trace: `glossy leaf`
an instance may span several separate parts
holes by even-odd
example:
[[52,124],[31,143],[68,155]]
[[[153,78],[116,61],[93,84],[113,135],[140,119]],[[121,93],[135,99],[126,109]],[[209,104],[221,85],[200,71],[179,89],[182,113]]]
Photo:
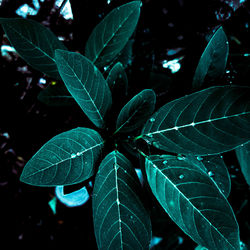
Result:
[[230,193],[231,187],[231,182],[229,173],[227,167],[224,162],[223,157],[220,155],[216,155],[201,157],[200,156],[196,157],[190,155],[186,157],[185,158],[186,162],[197,166],[211,177],[225,197],[228,197]]
[[183,97],[170,102],[159,109],[147,122],[142,131],[142,135],[137,138],[143,138],[156,147],[169,152],[199,155],[211,155],[231,150],[242,144],[250,140],[250,105],[249,100],[250,92],[250,88],[246,87],[223,86],[209,88]]
[[146,170],[148,181],[153,193],[161,205],[175,223],[198,244],[213,250],[229,249],[236,250],[240,249],[239,232],[238,225],[232,209],[224,196],[208,175],[195,166],[189,164],[185,161],[181,160],[174,156],[164,155],[157,155],[146,158]]
[[194,88],[198,88],[202,86],[206,76],[207,77],[214,79],[221,77],[225,72],[226,65],[229,52],[229,47],[226,34],[224,32],[222,27],[220,27],[214,34],[210,40],[201,57],[197,67],[195,73],[193,80],[193,86]]
[[124,48],[135,29],[139,18],[140,12],[140,1],[133,1],[116,8],[112,11],[95,27],[88,40],[86,44],[85,53],[86,57],[88,58],[96,65],[100,68],[106,65],[112,61],[120,51]]
[[20,179],[21,181],[31,185],[40,186],[45,186],[68,185],[81,182],[91,177],[94,172],[94,166],[100,154],[104,142],[98,133],[91,129],[81,127],[62,133],[54,137],[41,147],[38,151],[28,162],[24,168]]
[[35,21],[27,19],[19,18],[0,18],[0,22],[9,40],[12,45],[23,59],[34,68],[38,70],[51,77],[55,78],[60,79],[60,78],[55,61],[54,56],[56,49],[60,49],[67,50],[67,49],[59,39],[48,29],[42,25]]
[[123,87],[125,91],[125,95],[127,95],[128,83],[128,81],[126,73],[121,63],[119,62],[115,64],[111,69],[106,80],[111,90],[113,90],[114,87],[118,85],[123,85]]
[[144,124],[145,122],[153,112],[155,107],[156,97],[156,96],[153,90],[147,89],[142,91],[130,100],[122,109],[118,116],[116,124],[116,132],[130,132],[134,131]]
[[60,82],[61,83],[57,83],[54,85],[50,85],[48,86],[40,92],[38,96],[38,100],[45,104],[49,106],[69,106],[75,103],[75,101],[74,99],[67,90],[65,86],[65,85]]
[[111,93],[106,81],[101,73],[92,62],[85,57],[78,53],[59,50],[57,50],[55,57],[59,72],[67,88],[71,95],[72,95],[83,111],[93,123],[99,128],[104,128],[104,117],[106,113],[109,109],[111,105],[112,101]]
[[250,142],[247,143],[237,148],[236,151],[237,158],[239,162],[242,173],[245,179],[249,186],[250,184]]
[[117,151],[113,151],[105,157],[100,166],[96,176],[93,193],[93,209],[94,227],[97,244],[99,249],[149,249],[149,246],[151,238],[151,225],[149,216],[143,206],[136,193],[140,189],[139,182],[134,169],[130,162],[120,153]]

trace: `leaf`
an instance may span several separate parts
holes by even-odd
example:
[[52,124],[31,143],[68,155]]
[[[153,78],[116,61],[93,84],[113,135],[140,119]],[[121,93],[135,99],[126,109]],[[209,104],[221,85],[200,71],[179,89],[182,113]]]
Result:
[[64,84],[58,83],[57,84],[48,86],[40,92],[38,96],[38,100],[45,104],[49,106],[69,106],[75,103],[75,101],[74,99],[67,90]]
[[149,216],[143,206],[136,193],[139,188],[139,181],[131,164],[122,154],[117,151],[113,151],[105,157],[100,166],[95,181],[93,195],[93,212],[95,236],[97,241],[98,249],[149,249],[151,237],[151,225]]
[[218,78],[220,78],[225,72],[226,65],[229,52],[229,47],[226,34],[224,32],[222,27],[220,27],[214,34],[210,40],[201,57],[197,67],[195,73],[192,84],[194,88],[198,88],[202,86],[206,76],[213,79]]
[[40,186],[45,186],[68,185],[81,182],[91,177],[94,172],[94,166],[100,154],[104,142],[98,133],[91,129],[79,127],[60,134],[54,137],[41,147],[41,148],[28,162],[24,168],[20,179],[21,181],[31,185]]
[[154,91],[149,89],[145,89],[135,96],[123,107],[118,116],[116,124],[116,132],[114,133],[120,132],[124,133],[125,132],[130,132],[134,131],[140,127],[141,125],[145,123],[145,122],[153,112],[155,107],[156,97]]
[[95,27],[90,36],[86,44],[85,51],[86,57],[90,59],[96,66],[100,68],[106,65],[114,59],[119,52],[124,48],[135,29],[139,18],[140,12],[140,1],[133,1],[117,8],[112,11]]
[[110,71],[106,80],[111,90],[117,85],[121,85],[122,84],[125,90],[125,95],[127,95],[128,83],[128,81],[127,76],[121,63],[119,62],[115,64]]
[[34,68],[38,70],[51,77],[55,78],[60,79],[54,57],[55,50],[57,49],[68,50],[59,39],[48,29],[39,23],[32,20],[20,18],[0,18],[0,23],[9,40],[12,45],[23,59]]
[[237,148],[236,147],[236,152],[237,158],[239,162],[242,173],[248,185],[250,185],[250,142],[249,142],[245,144]]
[[194,157],[190,155],[186,157],[185,158],[186,162],[197,166],[211,177],[214,181],[220,190],[226,198],[229,196],[231,188],[231,182],[229,173],[227,167],[224,162],[223,157],[220,155],[215,155],[203,157],[198,156],[197,158]]
[[250,88],[246,87],[224,86],[216,86],[180,98],[166,104],[157,111],[147,122],[142,131],[142,135],[137,138],[142,138],[151,143],[156,147],[169,152],[199,155],[209,155],[216,154],[231,150],[242,144],[250,140],[250,101],[249,103]]
[[106,81],[101,73],[96,66],[91,63],[87,58],[78,53],[65,51],[61,50],[56,50],[55,57],[59,72],[68,90],[83,111],[93,123],[93,124],[99,128],[104,128],[104,117],[106,113],[109,109],[111,105],[112,101],[111,93]]
[[146,170],[148,181],[153,193],[161,205],[176,224],[198,244],[213,250],[230,249],[240,249],[239,242],[239,232],[238,225],[231,207],[224,196],[217,187],[208,175],[195,166],[189,164],[185,161],[176,159],[178,157],[167,155],[155,155],[146,158]]

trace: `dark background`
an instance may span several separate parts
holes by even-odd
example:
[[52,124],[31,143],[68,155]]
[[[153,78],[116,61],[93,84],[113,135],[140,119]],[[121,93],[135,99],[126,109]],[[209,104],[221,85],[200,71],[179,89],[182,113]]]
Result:
[[[12,243],[19,241],[27,243],[46,244],[50,245],[55,243],[59,246],[67,243],[86,249],[96,249],[96,245],[93,231],[91,207],[91,200],[81,207],[69,208],[58,202],[55,216],[47,203],[54,197],[54,188],[41,188],[29,186],[20,182],[19,177],[25,164],[36,151],[48,140],[59,133],[78,126],[92,126],[77,105],[69,107],[49,107],[37,100],[37,96],[44,86],[38,82],[41,77],[45,78],[48,85],[52,80],[41,73],[29,67],[23,73],[19,68],[26,66],[25,62],[15,54],[10,53],[10,59],[0,57],[0,184],[1,209],[0,220],[1,231],[0,240]],[[134,35],[133,54],[132,63],[126,70],[129,80],[129,96],[126,101],[136,93],[145,88],[154,88],[157,94],[157,107],[177,97],[190,93],[191,89],[192,78],[200,56],[207,44],[207,40],[218,25],[222,25],[228,37],[230,49],[230,53],[227,66],[228,73],[221,79],[212,84],[239,84],[249,85],[250,57],[244,57],[243,53],[250,53],[250,35],[248,26],[250,25],[250,5],[248,0],[239,9],[236,1],[200,0],[178,0],[172,1],[144,0],[141,10],[141,15],[137,29]],[[65,20],[60,14],[60,10],[54,6],[54,0],[45,0],[36,16],[27,17],[37,21],[48,27],[57,35],[65,38],[64,42],[69,50],[83,52],[86,41],[95,25],[112,9],[129,1],[123,0],[114,0],[108,5],[106,1],[82,0],[70,0],[71,4],[74,20]],[[244,243],[249,244],[250,227],[249,214],[249,189],[240,171],[234,152],[228,152],[224,157],[231,175],[232,189],[229,199],[237,218],[240,227],[241,239]],[[149,192],[147,206],[153,208],[152,216],[153,234],[166,237],[156,249],[194,249],[196,244],[190,239],[163,213]],[[28,3],[32,5],[32,1],[3,0],[0,9],[0,17],[16,17],[15,11],[21,4]],[[173,75],[170,70],[162,68],[162,60],[171,60],[182,56],[181,69]],[[9,44],[1,28],[0,37],[1,44]],[[168,49],[182,48],[173,55],[167,55]],[[137,168],[138,161],[131,159]],[[230,7],[230,2],[234,3],[234,8]]]

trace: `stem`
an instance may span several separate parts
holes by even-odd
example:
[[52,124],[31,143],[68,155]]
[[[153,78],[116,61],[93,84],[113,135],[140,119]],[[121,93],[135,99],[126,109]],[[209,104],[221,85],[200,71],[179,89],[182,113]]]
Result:
[[147,158],[149,157],[145,154],[139,149],[136,150],[145,158]]
[[132,140],[135,141],[144,137],[142,136],[144,135],[140,135],[136,137]]

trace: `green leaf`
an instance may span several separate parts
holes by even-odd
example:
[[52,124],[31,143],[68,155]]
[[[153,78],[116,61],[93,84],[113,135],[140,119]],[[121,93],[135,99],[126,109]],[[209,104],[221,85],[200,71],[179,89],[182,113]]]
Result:
[[78,53],[65,51],[61,50],[56,50],[55,57],[59,72],[67,88],[71,95],[72,95],[83,111],[93,123],[95,125],[99,128],[104,128],[104,117],[106,113],[109,109],[111,105],[112,101],[111,93],[106,81],[101,73],[94,64],[85,57]]
[[187,163],[186,161],[180,160],[176,157],[167,155],[161,156],[155,155],[146,158],[146,170],[148,181],[153,193],[161,205],[176,224],[198,244],[213,250],[230,249],[240,249],[239,243],[239,231],[237,222],[232,209],[224,196],[208,175],[195,166]]
[[95,181],[93,195],[93,208],[94,228],[98,249],[149,249],[151,237],[151,224],[149,216],[138,197],[136,193],[140,188],[138,184],[139,182],[134,169],[130,162],[120,153],[117,151],[113,151],[105,157],[100,166]]
[[55,78],[60,79],[54,57],[55,50],[58,49],[68,50],[63,44],[50,30],[38,23],[32,20],[25,19],[19,18],[0,18],[0,23],[9,40],[12,45],[23,59],[34,68],[38,70],[51,77]]
[[140,12],[140,1],[133,1],[117,8],[112,11],[95,27],[88,40],[86,44],[85,53],[86,57],[88,58],[96,65],[100,68],[106,65],[114,59],[119,52],[124,48],[135,29],[139,18]]
[[224,86],[216,86],[183,97],[168,103],[159,109],[147,122],[142,131],[142,135],[137,138],[143,138],[156,147],[169,152],[199,155],[209,155],[216,154],[231,150],[244,143],[250,140],[250,104],[249,100],[250,92],[250,88],[246,87]]
[[126,74],[124,70],[123,65],[119,62],[115,64],[111,69],[106,80],[111,90],[117,85],[123,85],[125,90],[125,95],[127,95],[128,83],[127,75]]
[[192,82],[194,88],[198,88],[202,86],[206,76],[213,79],[218,78],[220,78],[225,72],[226,65],[229,52],[229,47],[226,34],[224,32],[222,27],[220,27],[214,34],[210,40],[201,57],[197,67],[195,73],[193,80],[193,84]]
[[91,129],[79,127],[66,132],[64,132],[54,137],[41,147],[41,148],[28,162],[24,168],[20,179],[21,181],[31,185],[40,186],[45,186],[68,185],[81,182],[91,177],[94,172],[94,166],[100,154],[104,142],[98,133]]
[[153,112],[155,107],[156,97],[156,96],[153,90],[147,89],[142,91],[131,99],[122,109],[119,114],[117,119],[116,128],[116,133],[119,132],[130,132],[134,131],[140,127],[141,125],[145,123],[145,122]]
[[67,90],[64,84],[60,83],[58,83],[54,85],[50,85],[40,92],[38,96],[38,100],[45,104],[49,106],[69,106],[75,103],[75,101],[74,99]]
[[215,155],[203,157],[198,156],[197,158],[190,155],[186,156],[188,157],[184,157],[187,162],[187,163],[192,164],[197,166],[211,177],[211,178],[216,184],[220,190],[226,198],[229,196],[231,188],[231,182],[229,173],[222,156],[220,155]]
[[250,184],[250,142],[247,143],[237,148],[236,151],[237,158],[239,162],[241,169],[243,175],[245,179],[249,186]]

